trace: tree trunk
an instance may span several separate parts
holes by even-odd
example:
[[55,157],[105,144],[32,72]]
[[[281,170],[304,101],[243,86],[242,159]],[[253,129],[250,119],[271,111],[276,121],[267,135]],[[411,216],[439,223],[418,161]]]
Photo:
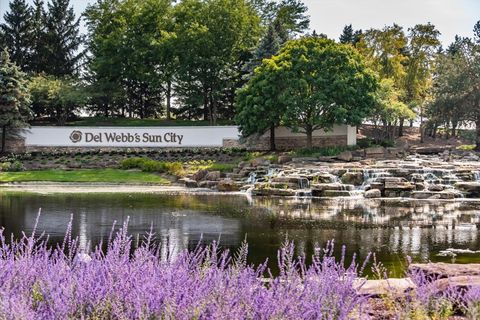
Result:
[[4,153],[5,152],[6,138],[6,126],[5,124],[2,128],[2,134],[1,149],[1,153]]
[[398,136],[400,137],[404,136],[403,135],[404,119],[402,117],[399,121],[399,127]]
[[311,149],[313,145],[313,129],[311,125],[309,125],[304,129],[306,129],[307,141],[307,149]]
[[414,123],[414,120],[410,120],[410,125],[409,123],[410,128],[412,128]]
[[205,88],[203,95],[204,93],[204,109],[203,111],[204,121],[209,121],[209,108],[208,97],[208,93],[206,89]]
[[166,100],[167,98],[166,105],[166,119],[169,120],[171,119],[171,88],[171,80],[168,80],[167,83]]
[[476,125],[476,147],[475,149],[476,151],[480,151],[480,115],[478,115],[475,123]]
[[456,130],[458,124],[457,121],[452,121],[452,124],[451,135],[454,139],[455,138],[457,133]]
[[276,150],[275,137],[275,125],[273,124],[271,124],[270,129],[270,151],[274,151]]

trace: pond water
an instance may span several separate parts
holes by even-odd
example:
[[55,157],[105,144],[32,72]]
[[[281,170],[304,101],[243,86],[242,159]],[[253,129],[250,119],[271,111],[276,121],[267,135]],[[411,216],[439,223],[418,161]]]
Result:
[[[257,264],[269,259],[269,265],[275,272],[276,252],[287,237],[295,242],[297,254],[311,255],[315,245],[324,246],[328,240],[335,239],[337,254],[341,251],[340,244],[347,245],[347,257],[355,253],[363,260],[372,251],[389,271],[391,276],[403,276],[407,255],[417,262],[438,261],[465,263],[470,262],[480,262],[480,253],[466,252],[461,250],[480,251],[480,201],[455,201],[373,200],[349,198],[315,199],[250,198],[244,195],[200,194],[108,194],[102,193],[84,194],[53,194],[45,195],[32,193],[0,192],[0,224],[8,234],[20,235],[22,231],[31,232],[40,207],[42,212],[37,231],[45,231],[52,243],[62,240],[69,221],[73,214],[73,234],[78,237],[81,246],[87,248],[107,240],[114,222],[120,224],[129,217],[129,233],[135,237],[144,235],[152,225],[157,239],[162,240],[162,246],[174,254],[186,248],[194,248],[199,242],[206,243],[216,240],[224,247],[235,250],[246,237],[249,244],[249,261]],[[439,254],[452,247],[456,256]]]

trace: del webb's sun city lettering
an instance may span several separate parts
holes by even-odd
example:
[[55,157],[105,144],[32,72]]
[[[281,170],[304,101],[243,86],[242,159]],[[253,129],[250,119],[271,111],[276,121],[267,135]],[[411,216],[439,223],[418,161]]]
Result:
[[160,135],[154,135],[147,133],[140,134],[138,133],[122,133],[110,132],[96,133],[75,131],[71,133],[70,139],[75,143],[83,140],[86,144],[92,142],[99,143],[107,142],[112,143],[169,143],[181,145],[183,140],[184,135],[177,134],[173,132],[168,132],[164,134]]

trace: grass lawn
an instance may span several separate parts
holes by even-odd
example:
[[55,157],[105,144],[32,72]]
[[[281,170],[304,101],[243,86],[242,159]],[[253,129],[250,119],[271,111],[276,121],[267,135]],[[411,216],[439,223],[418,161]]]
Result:
[[137,184],[143,183],[164,185],[170,183],[168,180],[154,173],[135,171],[129,171],[117,169],[89,169],[69,171],[52,169],[52,170],[31,171],[13,172],[0,172],[0,183],[13,182],[28,182],[35,181],[58,182],[95,182]]
[[[210,125],[208,121],[177,120],[155,119],[142,119],[120,118],[89,117],[85,117],[75,121],[71,121],[66,124],[68,126],[95,126],[130,127],[137,126],[141,127],[158,126],[174,127],[175,126],[206,126]],[[216,124],[221,125],[233,125],[233,121],[224,121],[221,120]],[[39,122],[41,123],[33,123],[33,125],[55,125],[54,123],[44,122],[45,123]]]

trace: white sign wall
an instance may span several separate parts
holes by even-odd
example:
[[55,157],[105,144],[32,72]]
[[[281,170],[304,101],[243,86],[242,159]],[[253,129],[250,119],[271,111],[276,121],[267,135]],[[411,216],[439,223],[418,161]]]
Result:
[[118,127],[33,127],[24,131],[25,143],[26,146],[58,147],[167,147],[171,148],[182,147],[222,147],[224,139],[238,139],[240,134],[237,126],[216,126],[214,127],[136,127],[132,128]]

